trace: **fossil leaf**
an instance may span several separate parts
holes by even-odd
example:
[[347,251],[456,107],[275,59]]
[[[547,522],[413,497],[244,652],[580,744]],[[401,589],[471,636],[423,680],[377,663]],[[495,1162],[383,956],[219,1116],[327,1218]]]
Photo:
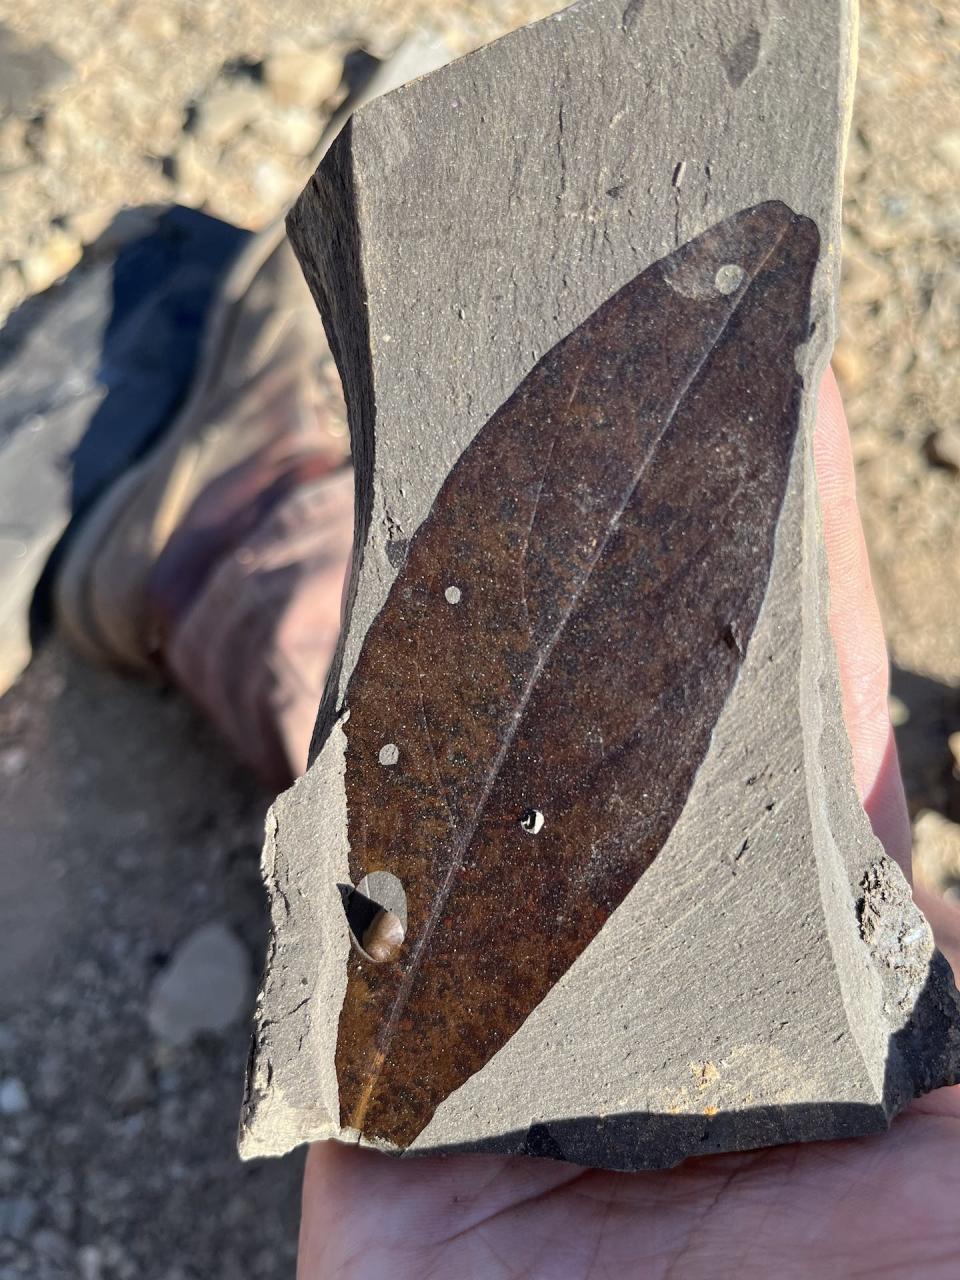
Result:
[[545,356],[463,452],[410,545],[406,561],[367,637],[346,693],[346,785],[351,878],[385,870],[399,878],[407,899],[406,933],[385,964],[352,950],[336,1049],[342,1124],[403,1148],[422,1130],[441,1101],[492,1058],[558,981],[655,858],[677,820],[743,660],[764,596],[798,423],[801,388],[794,352],[808,337],[810,286],[820,247],[816,226],[776,201],[731,216],[641,273]]

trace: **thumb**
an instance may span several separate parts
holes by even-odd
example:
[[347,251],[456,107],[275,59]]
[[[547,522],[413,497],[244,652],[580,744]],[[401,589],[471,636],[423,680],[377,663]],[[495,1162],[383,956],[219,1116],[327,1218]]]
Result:
[[887,701],[889,674],[888,657],[857,505],[852,450],[839,390],[831,369],[821,383],[818,417],[813,445],[828,567],[830,594],[829,623],[839,665],[844,720],[851,743],[856,787],[877,836],[910,878],[911,832]]

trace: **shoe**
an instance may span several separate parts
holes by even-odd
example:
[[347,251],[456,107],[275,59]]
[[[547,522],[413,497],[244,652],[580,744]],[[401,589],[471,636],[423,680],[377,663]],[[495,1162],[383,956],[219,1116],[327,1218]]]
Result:
[[[94,508],[68,546],[53,592],[57,624],[75,647],[92,662],[141,673],[161,667],[164,632],[188,604],[218,560],[262,520],[276,502],[302,482],[343,466],[349,459],[348,436],[338,381],[317,311],[279,222],[253,237],[228,274],[208,323],[199,367],[186,403],[154,449],[121,477]],[[157,594],[157,573],[169,588]]]
[[[54,610],[59,626],[75,647],[93,662],[142,673],[163,665],[164,639],[223,556],[238,545],[296,487],[348,462],[349,446],[339,382],[317,312],[279,220],[253,238],[228,275],[208,323],[201,363],[189,398],[160,442],[109,489],[71,538],[54,586]],[[424,34],[407,40],[354,91],[326,129],[311,160],[317,164],[351,112],[363,103],[445,63],[450,55],[442,41]]]

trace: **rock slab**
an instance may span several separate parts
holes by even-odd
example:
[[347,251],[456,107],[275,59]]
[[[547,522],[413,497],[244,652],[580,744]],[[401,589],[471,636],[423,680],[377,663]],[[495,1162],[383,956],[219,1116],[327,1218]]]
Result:
[[826,578],[810,447],[817,387],[834,338],[839,249],[839,183],[852,90],[853,6],[818,0],[800,10],[783,0],[714,0],[694,8],[677,0],[584,1],[363,109],[336,143],[290,216],[289,232],[322,312],[347,395],[357,471],[356,555],[345,629],[318,719],[311,769],[271,811],[263,863],[275,924],[241,1129],[241,1153],[262,1156],[319,1138],[374,1141],[341,1125],[336,1049],[351,944],[341,888],[350,884],[345,783],[345,694],[366,636],[449,472],[479,431],[545,353],[641,271],[738,211],[776,200],[817,226],[821,249],[813,282],[811,339],[796,353],[803,389],[800,430],[776,533],[769,586],[733,692],[725,703],[681,814],[655,861],[582,953],[496,1054],[444,1100],[405,1150],[518,1152],[619,1169],[664,1168],[692,1155],[879,1131],[911,1096],[958,1078],[957,992],[900,872],[882,853],[855,794],[827,620]]

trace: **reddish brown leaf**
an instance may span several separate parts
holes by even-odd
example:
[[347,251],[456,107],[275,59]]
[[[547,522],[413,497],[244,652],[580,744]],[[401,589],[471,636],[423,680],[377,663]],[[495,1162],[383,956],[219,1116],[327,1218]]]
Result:
[[570,966],[657,855],[677,819],[742,661],[763,599],[798,421],[801,388],[794,351],[808,336],[809,290],[820,241],[814,224],[772,201],[731,217],[643,272],[544,357],[465,451],[410,545],[407,560],[368,636],[346,695],[346,784],[352,882],[377,869],[397,875],[407,895],[406,935],[393,960],[381,964],[353,952],[336,1048],[343,1124],[404,1147],[422,1130],[440,1102],[491,1058]]

